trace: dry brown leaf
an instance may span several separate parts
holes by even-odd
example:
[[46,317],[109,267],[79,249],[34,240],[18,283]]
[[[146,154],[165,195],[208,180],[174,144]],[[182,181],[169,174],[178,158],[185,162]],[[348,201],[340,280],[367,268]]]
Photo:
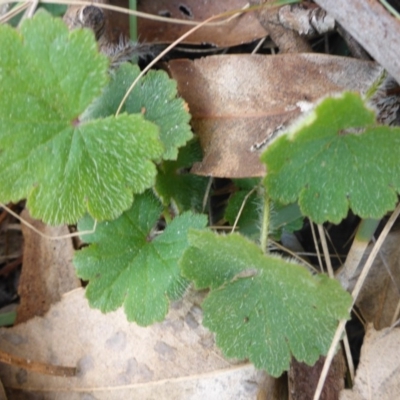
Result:
[[400,21],[392,16],[379,1],[363,0],[316,0],[315,2],[328,12],[357,40],[374,59],[378,62],[400,83]]
[[352,390],[346,390],[341,393],[340,400],[391,400],[400,399],[400,358],[398,350],[400,346],[400,328],[391,329],[389,328],[381,331],[377,331],[370,325],[366,334],[361,352],[361,359],[357,371],[354,386]]
[[284,27],[295,31],[302,35],[312,37],[318,34],[323,34],[335,30],[335,20],[325,11],[311,3],[298,3],[300,4],[288,5],[279,8],[279,21]]
[[[93,30],[97,39],[99,44],[99,48],[103,51],[108,47],[113,46],[118,46],[119,43],[129,37],[129,15],[123,13],[100,8],[101,11],[92,7],[90,11],[82,12],[83,9],[89,10],[88,6],[84,6],[81,4],[75,4],[75,0],[70,0],[70,3],[63,17],[64,23],[71,29],[77,28],[82,26]],[[104,4],[107,5],[118,6],[124,8],[128,8],[128,0],[93,0],[93,6]]]
[[7,400],[7,397],[2,383],[0,380],[0,400]]
[[[206,0],[201,1],[197,0],[160,0],[158,1],[147,1],[139,2],[138,10],[142,12],[189,21],[202,21],[214,15],[233,10],[239,10],[249,4],[246,0],[227,0],[223,1],[215,0],[210,1]],[[238,45],[249,42],[266,36],[267,34],[258,21],[253,12],[249,12],[237,17],[230,21],[225,23],[203,27],[185,39],[184,43],[197,44],[209,44],[221,47],[226,47]],[[168,23],[141,18],[138,21],[138,33],[141,41],[155,43],[171,43],[194,26]]]
[[26,396],[40,395],[42,399],[72,400],[86,398],[107,399],[219,399],[255,399],[259,385],[266,376],[249,364],[227,362],[214,345],[213,335],[201,325],[202,314],[198,305],[201,300],[198,294],[189,294],[184,301],[175,303],[165,321],[146,328],[127,322],[123,309],[105,315],[98,311],[89,308],[83,289],[78,289],[64,296],[62,301],[53,306],[45,317],[36,317],[28,322],[9,329],[0,329],[0,348],[12,354],[58,365],[71,366],[78,365],[79,375],[73,378],[65,378],[41,375],[0,364],[0,377],[8,393],[12,393],[14,400],[21,389]]
[[[74,251],[71,239],[50,240],[42,237],[24,224],[21,224],[24,240],[23,265],[19,285],[18,292],[20,296],[20,303],[17,310],[16,324],[26,321],[35,316],[44,315],[49,309],[51,305],[59,301],[63,294],[81,286],[80,282],[76,275],[75,269],[72,263]],[[28,222],[45,235],[54,237],[69,234],[68,226],[52,227],[44,224],[40,221],[32,219],[27,210],[24,210],[21,215],[24,220]]]
[[[312,367],[306,364],[293,359],[288,373],[289,389],[289,400],[308,400],[313,398],[321,373],[325,361],[325,357],[321,356],[317,362]],[[339,351],[334,358],[330,367],[320,398],[320,400],[336,400],[340,392],[344,387],[346,370],[344,357],[341,351]]]
[[348,58],[317,54],[284,54],[275,56],[253,55],[239,55],[213,56],[193,61],[185,60],[176,60],[169,63],[168,68],[173,78],[177,80],[179,92],[189,105],[192,116],[192,127],[199,136],[204,153],[204,160],[193,167],[192,172],[202,175],[234,178],[263,176],[266,170],[259,160],[260,155],[272,134],[298,117],[302,109],[326,95],[348,90],[364,92],[383,70],[377,64]]
[[[279,19],[279,8],[275,7],[272,8],[268,7],[262,7],[256,14],[260,23],[268,33],[270,37],[279,49],[279,53],[297,53],[312,52],[312,48],[305,37],[293,30],[287,28],[282,25]],[[250,5],[257,5],[262,4],[266,5],[275,3],[275,0],[251,0]]]
[[[400,231],[395,230],[388,235],[380,250],[366,279],[357,300],[357,306],[365,321],[370,322],[378,329],[382,329],[390,326],[393,322],[393,318],[400,300]],[[357,273],[350,283],[352,288],[353,287],[366,260],[372,250],[373,244],[370,243],[361,262]]]

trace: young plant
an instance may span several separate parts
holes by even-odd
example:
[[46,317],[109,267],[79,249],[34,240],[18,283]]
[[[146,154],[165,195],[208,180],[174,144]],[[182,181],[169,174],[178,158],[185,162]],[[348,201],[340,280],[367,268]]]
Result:
[[[206,229],[207,218],[199,213],[208,180],[188,175],[187,170],[199,157],[198,145],[192,139],[185,103],[177,97],[176,86],[164,72],[150,72],[129,95],[121,114],[114,116],[123,97],[140,70],[135,65],[123,64],[115,71],[109,72],[107,58],[98,54],[93,34],[85,30],[68,31],[61,21],[39,11],[34,18],[23,22],[19,31],[7,26],[0,26],[0,166],[3,172],[0,188],[0,202],[27,200],[27,206],[34,216],[52,224],[77,223],[79,230],[86,230],[99,220],[95,233],[82,238],[90,245],[77,253],[74,260],[78,275],[89,282],[86,294],[91,305],[107,313],[123,305],[128,319],[145,326],[165,318],[169,302],[180,297],[191,280],[198,289],[210,288],[210,292],[203,304],[204,324],[216,333],[217,343],[228,357],[248,358],[257,366],[278,377],[289,365],[291,356],[310,364],[328,351],[338,320],[348,318],[352,300],[336,281],[322,275],[312,275],[303,265],[268,254],[261,238],[269,230],[269,197],[276,201],[277,215],[283,204],[299,203],[301,212],[319,224],[328,220],[336,223],[346,216],[349,208],[365,218],[379,218],[397,202],[400,169],[391,149],[399,145],[400,131],[376,125],[374,115],[354,93],[324,100],[308,118],[273,143],[261,158],[267,164],[268,174],[251,199],[261,212],[244,217],[243,234],[219,235]],[[298,222],[299,210],[295,204],[283,212],[275,227]],[[227,208],[227,219],[232,221],[238,201]],[[253,189],[242,182],[240,188],[248,192]],[[260,224],[259,215],[264,215],[260,229],[250,224]]]

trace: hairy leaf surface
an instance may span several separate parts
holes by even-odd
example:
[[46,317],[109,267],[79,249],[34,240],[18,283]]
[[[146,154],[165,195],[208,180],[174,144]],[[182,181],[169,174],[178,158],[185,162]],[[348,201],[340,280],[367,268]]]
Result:
[[74,223],[88,211],[94,218],[99,220],[115,218],[132,205],[133,193],[140,193],[154,184],[156,168],[152,161],[161,156],[163,149],[158,137],[158,128],[139,115],[126,115],[82,122],[80,116],[107,83],[108,60],[98,52],[96,43],[92,33],[86,30],[76,30],[70,33],[63,22],[41,11],[33,18],[23,22],[20,33],[5,24],[0,26],[0,168],[2,175],[0,183],[0,201],[5,203],[27,198],[27,204],[33,216],[51,224]]
[[366,107],[358,94],[346,93],[337,98],[328,98],[318,105],[312,114],[292,128],[289,132],[272,143],[262,156],[262,160],[266,163],[268,172],[265,181],[270,197],[287,204],[298,200],[302,212],[318,224],[327,221],[339,223],[347,214],[350,207],[355,213],[363,218],[379,219],[388,211],[393,209],[397,201],[397,195],[400,191],[400,165],[395,149],[400,148],[400,128],[390,128],[386,126],[378,126],[375,121],[374,113]]
[[[96,232],[82,238],[91,245],[76,253],[74,260],[78,275],[89,282],[86,293],[91,305],[105,312],[113,311],[123,305],[128,319],[142,325],[148,325],[154,322],[163,320],[168,310],[169,300],[179,298],[188,284],[181,276],[178,262],[188,245],[187,234],[189,228],[204,228],[207,222],[206,217],[188,212],[176,217],[165,229],[162,233],[157,231],[156,225],[163,207],[151,192],[146,192],[136,197],[132,207],[116,220],[98,224]],[[93,220],[86,216],[79,224],[79,231],[93,228]]]
[[[138,83],[130,94],[122,108],[122,112],[135,113],[142,113],[147,120],[156,124],[160,130],[160,138],[164,146],[164,151],[162,158],[166,160],[176,160],[178,153],[178,148],[184,145],[193,135],[189,124],[190,116],[185,102],[181,98],[177,98],[176,82],[170,79],[164,71],[149,71]],[[117,110],[122,99],[129,88],[140,72],[139,66],[124,63],[118,69],[112,73],[111,81],[101,96],[92,105],[85,116],[87,118],[98,118],[114,114]]]
[[291,356],[308,364],[313,364],[321,354],[327,353],[339,319],[348,318],[348,310],[351,305],[351,296],[341,288],[339,283],[324,275],[312,276],[304,267],[274,256],[266,255],[254,244],[238,234],[220,236],[210,232],[190,231],[189,236],[190,246],[181,260],[183,275],[189,279],[194,280],[198,289],[211,288],[211,292],[203,303],[204,317],[203,324],[216,333],[216,340],[226,356],[242,359],[247,358],[258,368],[264,369],[273,376],[278,376],[289,367]]

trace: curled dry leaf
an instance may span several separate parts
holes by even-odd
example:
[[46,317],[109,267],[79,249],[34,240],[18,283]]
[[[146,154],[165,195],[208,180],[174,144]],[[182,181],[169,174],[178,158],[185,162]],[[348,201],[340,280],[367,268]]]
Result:
[[165,321],[146,328],[128,322],[122,309],[105,315],[97,310],[90,309],[82,288],[68,294],[43,317],[38,317],[10,329],[0,328],[0,348],[14,355],[43,362],[78,367],[78,375],[72,378],[56,377],[29,372],[15,367],[0,364],[0,378],[11,398],[36,398],[64,400],[73,400],[95,398],[99,400],[140,399],[240,399],[244,400],[256,398],[259,386],[266,376],[248,363],[233,363],[224,359],[215,345],[212,334],[201,325],[202,315],[199,305],[202,299],[201,294],[189,293],[185,300],[175,303]]
[[352,390],[345,390],[341,392],[340,400],[368,400],[372,399],[387,400],[400,399],[400,358],[398,355],[398,351],[400,344],[400,330],[397,328],[393,329],[389,328],[379,331],[377,331],[370,325],[365,336],[361,353],[361,359],[357,371],[354,385]]
[[363,0],[316,0],[315,2],[332,15],[365,49],[374,59],[378,62],[400,83],[400,21],[392,16],[379,1]]
[[[226,47],[238,45],[249,42],[263,37],[268,34],[259,23],[253,12],[248,12],[236,17],[228,22],[214,23],[201,28],[186,39],[184,43],[197,44],[209,44],[221,47]],[[165,17],[200,22],[212,16],[233,10],[240,10],[249,4],[246,0],[207,1],[191,0],[160,0],[158,1],[144,1],[139,3],[139,11]],[[158,43],[172,42],[194,26],[172,23],[167,23],[148,19],[140,18],[138,22],[138,30],[140,39],[145,42]]]
[[285,27],[296,31],[301,35],[312,36],[318,34],[323,34],[334,30],[335,26],[335,21],[332,16],[326,13],[326,11],[318,7],[307,7],[303,4],[295,4],[281,7],[279,10],[278,15],[280,23]]
[[[364,283],[356,303],[359,311],[366,322],[373,322],[375,329],[382,329],[392,325],[394,319],[396,319],[396,312],[400,299],[399,293],[400,283],[400,249],[399,245],[400,239],[400,230],[394,230],[390,232],[382,246]],[[355,275],[350,282],[350,289],[352,290],[372,249],[373,244],[370,244],[367,249],[360,263]]]
[[[74,0],[71,0],[63,19],[67,26],[71,29],[82,27],[92,29],[99,43],[99,47],[103,52],[109,47],[113,45],[117,47],[122,40],[129,37],[129,18],[127,14],[125,14],[99,7],[96,5],[107,4],[111,3],[107,0],[94,0],[92,5],[89,6],[80,4],[76,4]],[[117,2],[110,2],[114,5],[125,6],[122,4],[114,4]]]
[[311,107],[322,97],[347,90],[364,93],[381,73],[383,69],[374,63],[347,58],[320,54],[284,54],[276,56],[241,55],[213,56],[193,61],[185,60],[173,60],[168,65],[171,76],[178,81],[178,90],[189,105],[192,116],[192,127],[199,136],[204,153],[204,160],[193,167],[192,172],[202,175],[235,178],[264,176],[266,170],[259,160],[259,156],[274,136],[291,123],[304,111]]
[[[35,316],[39,316],[43,315],[50,309],[51,305],[59,301],[64,293],[81,286],[80,282],[76,275],[72,260],[74,251],[71,239],[67,238],[56,240],[50,240],[41,236],[25,225],[21,225],[24,238],[23,266],[18,288],[18,292],[20,296],[20,303],[17,310],[17,314],[16,323],[24,322]],[[21,215],[21,217],[45,235],[53,237],[68,235],[69,231],[67,226],[52,227],[32,218],[26,209]]]
[[[7,400],[7,397],[2,383],[0,380],[0,399],[3,400]],[[1,16],[1,11],[0,14]]]
[[254,5],[264,4],[266,6],[258,10],[257,15],[259,22],[266,30],[275,44],[279,49],[279,53],[307,53],[313,51],[311,46],[305,37],[301,36],[299,32],[289,29],[282,24],[279,17],[279,8],[275,7],[268,7],[268,5],[272,5],[276,1],[266,0],[252,0],[249,4]]

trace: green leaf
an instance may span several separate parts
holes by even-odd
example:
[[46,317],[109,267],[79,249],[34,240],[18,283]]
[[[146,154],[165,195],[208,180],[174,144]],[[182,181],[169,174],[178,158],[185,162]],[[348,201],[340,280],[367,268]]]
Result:
[[270,235],[274,237],[275,240],[280,240],[283,232],[294,232],[300,230],[303,226],[304,218],[297,203],[293,203],[288,205],[283,205],[278,202],[271,202],[271,208]]
[[327,221],[338,223],[347,215],[350,206],[354,213],[364,218],[380,219],[387,211],[394,209],[397,199],[397,194],[400,190],[400,164],[395,149],[400,148],[400,128],[392,128],[376,125],[374,113],[365,106],[359,95],[352,93],[345,93],[337,98],[328,98],[318,105],[313,113],[300,123],[294,126],[289,133],[277,139],[260,158],[266,163],[268,172],[265,181],[269,196],[286,204],[298,200],[302,212],[318,224]]
[[[178,153],[178,148],[184,145],[193,135],[189,126],[190,116],[186,108],[186,104],[181,98],[177,98],[176,82],[170,79],[164,71],[149,71],[146,76],[141,79],[130,94],[122,109],[129,113],[142,113],[147,120],[156,124],[160,129],[160,138],[164,146],[165,150],[162,156],[164,160],[176,160]],[[101,96],[92,105],[84,117],[89,119],[108,116],[116,112],[123,97],[140,72],[139,66],[124,63],[117,70],[112,72],[111,81]]]
[[117,118],[111,117],[100,120],[84,122],[80,121],[79,116],[100,92],[107,81],[108,59],[98,53],[93,34],[87,30],[76,30],[69,33],[63,21],[51,17],[41,10],[34,18],[23,22],[20,33],[6,25],[0,26],[0,169],[2,173],[0,184],[0,201],[5,203],[27,198],[27,204],[33,216],[51,224],[74,223],[87,211],[98,220],[114,218],[132,205],[133,193],[140,193],[155,183],[156,167],[150,160],[160,157],[162,150],[156,126],[146,121],[139,115],[122,115]]
[[339,319],[349,318],[348,311],[352,303],[350,295],[341,288],[338,282],[324,275],[312,276],[304,267],[274,256],[266,255],[254,244],[238,234],[219,236],[210,232],[190,231],[189,236],[190,246],[181,260],[183,275],[193,280],[198,289],[211,288],[211,292],[203,303],[204,316],[203,324],[216,333],[217,344],[227,356],[241,359],[248,358],[257,368],[264,369],[273,376],[278,376],[289,367],[291,356],[310,365],[316,362],[320,355],[327,353]]
[[[148,325],[154,322],[163,320],[168,310],[169,300],[178,298],[183,292],[187,284],[180,274],[178,262],[187,246],[187,233],[189,228],[204,228],[207,222],[206,217],[188,212],[175,218],[162,233],[156,231],[156,225],[163,207],[151,192],[147,192],[136,197],[133,207],[116,220],[98,224],[95,233],[82,238],[92,245],[76,253],[74,260],[78,275],[85,280],[89,280],[86,295],[92,307],[98,308],[104,312],[110,312],[123,305],[129,321],[135,321],[140,325]],[[79,231],[93,228],[93,220],[86,216],[79,224]]]
[[66,4],[49,4],[41,3],[39,8],[43,8],[47,11],[54,16],[58,16],[62,17],[65,13],[68,7],[68,5]]
[[[37,5],[37,9],[43,9],[50,13],[50,14],[54,16],[58,16],[62,17],[65,13],[67,9],[68,6],[65,4],[46,4],[38,2],[40,3]],[[9,20],[6,22],[10,25],[14,27],[17,27],[21,20],[24,14],[23,12],[20,12],[17,14]],[[11,10],[14,8],[18,7],[21,3],[12,3]]]
[[202,160],[202,154],[200,146],[197,140],[192,140],[186,146],[181,148],[176,161],[164,161],[159,167],[159,172],[156,179],[155,190],[165,206],[172,204],[175,206],[179,213],[188,210],[202,212],[202,205],[209,179],[205,177],[194,175],[189,172],[191,166],[196,162]]

